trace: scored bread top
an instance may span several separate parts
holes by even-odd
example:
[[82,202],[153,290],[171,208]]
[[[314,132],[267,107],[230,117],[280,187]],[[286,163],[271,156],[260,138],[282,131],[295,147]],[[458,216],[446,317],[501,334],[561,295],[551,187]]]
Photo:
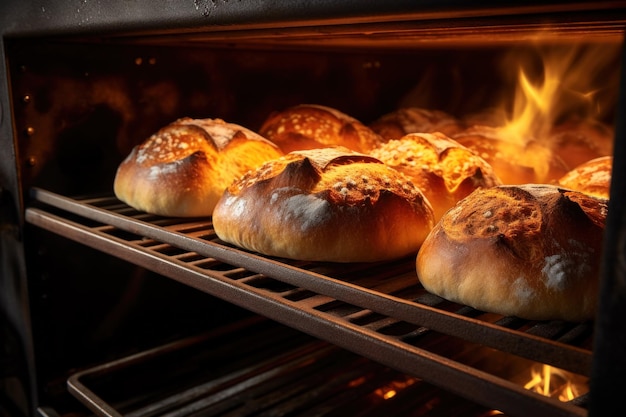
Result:
[[415,253],[434,224],[432,209],[428,201],[407,177],[372,157],[340,148],[325,148],[290,153],[244,175],[227,189],[215,208],[213,223],[217,235],[223,240],[241,247],[269,255],[304,260],[346,262],[363,262],[387,260]]
[[417,272],[420,280],[426,289],[449,300],[469,305],[480,310],[530,319],[579,321],[593,318],[596,308],[602,238],[607,211],[606,200],[594,198],[578,192],[549,185],[526,184],[517,186],[500,186],[475,192],[447,212],[423,244],[416,261]]
[[272,114],[267,118],[259,130],[260,134],[275,143],[286,153],[293,151],[313,149],[325,147],[342,146],[357,152],[366,152],[376,146],[382,141],[381,137],[358,120],[338,110],[331,107],[313,104],[300,104]]
[[267,162],[255,171],[249,171],[231,185],[228,191],[235,196],[245,188],[266,180],[271,179],[275,188],[280,188],[284,186],[293,187],[312,194],[327,193],[327,197],[334,203],[343,204],[355,204],[367,200],[375,203],[383,190],[394,193],[410,201],[423,197],[419,189],[414,186],[410,179],[390,169],[379,160],[371,156],[350,152],[346,149],[333,148],[292,152],[276,160]]
[[218,119],[203,119],[181,118],[162,128],[138,146],[136,159],[137,163],[147,164],[164,163],[179,160],[199,150],[211,153],[215,153],[221,151],[229,145],[231,141],[239,139],[255,140],[264,142],[272,146],[277,146],[260,135],[244,127]]
[[145,142],[138,146],[136,154],[134,158],[137,163],[149,165],[154,164],[162,164],[182,159],[195,152],[200,151],[206,151],[213,143],[209,134],[203,129],[194,125],[182,125],[175,128],[169,127],[164,128],[149,137]]
[[276,145],[250,130],[236,124],[226,122],[220,119],[200,119],[182,118],[162,128],[132,150],[118,168],[114,182],[114,192],[120,200],[139,210],[159,215],[188,217],[210,215],[223,190],[238,176],[268,160],[279,157],[283,154]]
[[[477,238],[497,238],[498,243],[505,245],[514,252],[518,258],[533,262],[542,254],[536,251],[547,245],[559,245],[555,240],[546,239],[546,233],[557,233],[559,229],[552,229],[556,222],[568,222],[567,228],[579,227],[591,223],[603,229],[607,205],[600,200],[586,198],[578,192],[557,188],[550,185],[528,184],[518,187],[500,187],[490,190],[485,190],[472,196],[470,204],[458,204],[441,221],[441,227],[450,238],[459,241]],[[542,243],[534,242],[535,238]]]
[[459,200],[465,197],[478,188],[487,188],[502,184],[490,165],[472,151],[446,136],[440,133],[415,133],[406,135],[400,139],[390,141],[373,150],[370,154],[392,167],[407,175],[425,195],[432,204],[436,219],[438,219]]

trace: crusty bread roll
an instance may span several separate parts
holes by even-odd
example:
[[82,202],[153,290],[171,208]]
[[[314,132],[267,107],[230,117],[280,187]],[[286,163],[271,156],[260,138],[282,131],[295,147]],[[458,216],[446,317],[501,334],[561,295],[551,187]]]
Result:
[[182,118],[162,128],[141,144],[133,148],[131,152],[118,168],[114,182],[114,190],[116,197],[138,210],[165,216],[185,217],[208,216],[212,214],[213,208],[226,187],[248,170],[255,168],[267,161],[281,156],[282,152],[273,144],[259,135],[241,126],[218,119],[200,119]]
[[372,157],[350,151],[345,148],[322,148],[313,150],[295,151],[246,174],[227,189],[215,208],[213,219],[214,230],[220,239],[240,247],[267,255],[309,261],[352,262],[369,262],[393,259],[416,253],[434,223],[431,206],[407,177]]
[[569,170],[565,164],[550,148],[532,140],[528,140],[524,145],[508,139],[500,128],[496,128],[484,126],[473,126],[458,134],[453,135],[452,138],[462,145],[474,151],[492,166],[496,174],[504,184],[549,183],[556,180],[565,174]]
[[416,269],[418,277],[425,289],[448,300],[468,305],[483,311],[535,320],[554,320],[581,321],[593,319],[596,308],[603,234],[607,211],[607,201],[552,185],[527,184],[495,187],[476,191],[449,210],[434,228],[422,246],[416,259]]
[[336,109],[326,106],[311,104],[303,104],[294,106],[281,111],[273,112],[264,122],[259,130],[260,134],[275,143],[286,153],[293,151],[338,146],[343,146],[354,151],[366,153],[381,142],[382,138],[368,127],[356,119]]
[[392,140],[371,151],[370,155],[377,158],[408,176],[418,188],[422,191],[433,207],[435,222],[449,209],[462,199],[478,188],[486,188],[502,184],[490,165],[472,151],[441,133],[413,133],[396,140]]
[[440,132],[448,136],[461,132],[464,128],[463,124],[453,116],[441,110],[430,110],[417,107],[405,107],[386,114],[369,124],[370,128],[386,140],[400,139],[407,134],[414,133],[427,133]]
[[586,162],[600,157],[612,155],[613,149],[614,133],[612,128],[598,121],[583,119],[585,120],[573,119],[553,127],[547,140],[556,154],[564,161],[568,168],[572,169]]
[[563,187],[578,191],[597,197],[609,199],[610,195],[610,188],[612,169],[613,158],[610,156],[607,156],[594,159],[580,165],[567,173],[557,181]]

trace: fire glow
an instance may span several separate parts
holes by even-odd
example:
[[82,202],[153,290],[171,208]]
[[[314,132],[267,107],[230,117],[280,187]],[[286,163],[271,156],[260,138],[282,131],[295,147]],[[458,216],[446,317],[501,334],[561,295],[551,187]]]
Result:
[[[558,139],[554,136],[555,128],[567,122],[592,123],[602,120],[613,105],[614,98],[609,98],[607,87],[603,90],[597,87],[598,79],[612,78],[605,73],[615,66],[611,64],[617,53],[613,48],[602,49],[573,47],[539,50],[537,56],[520,56],[513,54],[503,61],[503,68],[508,72],[516,68],[515,92],[503,100],[502,111],[496,118],[500,138],[523,148],[534,142],[547,150],[556,148]],[[538,179],[542,181],[548,179],[550,152],[537,153],[533,151],[528,157],[524,157],[524,163],[533,168]]]
[[505,60],[504,66],[508,68],[518,68],[517,85],[509,113],[503,123],[502,131],[506,137],[524,146],[529,140],[536,140],[545,145],[551,145],[547,141],[554,126],[564,119],[574,116],[583,119],[599,119],[607,109],[607,103],[603,103],[599,96],[600,90],[593,84],[616,54],[614,50],[583,49],[576,47],[569,47],[564,49],[544,50],[539,52],[540,60],[539,69],[532,67],[530,58],[519,58],[515,55]]
[[384,386],[377,388],[375,394],[385,400],[391,399],[397,395],[401,391],[407,388],[416,383],[418,379],[407,376],[406,379],[400,380],[396,380],[392,381]]
[[559,98],[562,94],[562,81],[567,69],[571,67],[572,53],[562,56],[543,56],[543,79],[533,81],[527,71],[520,66],[517,89],[513,102],[512,114],[503,127],[504,136],[522,145],[526,144],[531,138],[540,139],[548,136],[558,110]]
[[531,378],[524,386],[524,388],[550,398],[555,398],[563,402],[570,401],[588,391],[588,383],[584,378],[569,372],[543,364],[539,364],[531,367]]

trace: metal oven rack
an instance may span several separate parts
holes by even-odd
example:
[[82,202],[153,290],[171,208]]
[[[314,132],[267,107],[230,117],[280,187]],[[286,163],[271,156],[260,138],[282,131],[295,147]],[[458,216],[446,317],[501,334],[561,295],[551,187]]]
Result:
[[68,379],[68,389],[101,417],[188,417],[192,416],[251,417],[269,416],[330,417],[359,416],[485,417],[493,415],[493,411],[437,388],[423,381],[299,332],[257,315],[251,318],[146,350],[72,374]]
[[453,393],[511,416],[585,416],[584,399],[562,402],[530,391],[492,370],[474,362],[471,354],[458,356],[457,352],[496,352],[516,360],[545,363],[583,376],[589,376],[592,358],[590,343],[593,327],[592,323],[534,322],[489,314],[449,302],[426,292],[420,285],[415,272],[414,258],[375,264],[337,264],[302,262],[267,257],[241,250],[221,242],[213,231],[210,218],[192,219],[163,218],[136,211],[111,196],[69,198],[41,189],[32,189],[31,207],[26,210],[27,222],[125,260],[242,307],[342,348],[433,384]]

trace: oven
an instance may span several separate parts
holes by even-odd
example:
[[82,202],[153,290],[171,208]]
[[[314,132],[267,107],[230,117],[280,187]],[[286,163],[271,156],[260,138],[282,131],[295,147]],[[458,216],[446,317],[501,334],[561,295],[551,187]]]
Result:
[[[626,365],[626,294],[624,180],[626,155],[623,119],[626,95],[622,62],[626,2],[499,2],[319,1],[119,1],[23,2],[10,0],[1,4],[0,167],[0,416],[258,416],[262,415],[317,416],[602,416],[623,414]],[[114,172],[133,146],[179,117],[221,118],[256,130],[271,111],[302,103],[327,104],[367,123],[401,106],[418,106],[467,116],[508,103],[518,83],[518,69],[510,59],[537,63],[538,51],[550,51],[563,58],[572,49],[592,59],[589,67],[578,63],[563,73],[592,80],[584,86],[593,92],[593,108],[614,133],[611,193],[602,257],[600,306],[592,322],[531,321],[479,311],[427,293],[416,278],[414,257],[379,263],[340,264],[294,261],[263,256],[220,242],[209,218],[175,219],[138,212],[113,197]]]

